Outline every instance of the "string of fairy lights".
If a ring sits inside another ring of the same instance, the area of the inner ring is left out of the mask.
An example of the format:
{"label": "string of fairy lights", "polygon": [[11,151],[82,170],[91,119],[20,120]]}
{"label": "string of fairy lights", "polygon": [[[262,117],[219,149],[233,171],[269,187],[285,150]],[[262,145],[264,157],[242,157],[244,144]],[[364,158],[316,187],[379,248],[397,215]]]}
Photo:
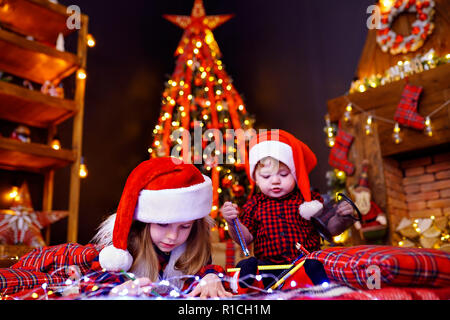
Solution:
{"label": "string of fairy lights", "polygon": [[[76,277],[70,277],[63,281],[55,283],[46,282],[39,286],[27,291],[22,295],[17,295],[13,293],[7,294],[0,293],[0,300],[43,300],[66,299],[64,297],[75,296],[79,299],[137,299],[152,299],[156,300],[169,299],[187,299],[194,300],[199,298],[187,296],[196,285],[204,285],[203,281],[199,276],[191,275],[178,276],[153,282],[146,286],[140,287],[138,291],[132,293],[127,287],[119,287],[114,284],[93,283],[90,277],[90,273]],[[305,287],[299,286],[295,280],[290,280],[288,284],[290,294],[295,295],[308,295],[319,289],[326,290],[341,286],[335,283],[330,283],[327,281],[312,287]],[[267,298],[268,295],[275,299],[280,295],[284,294],[283,290],[270,288],[264,289],[251,285],[249,287],[253,292],[251,295],[254,299],[258,295]],[[229,283],[231,290],[237,290],[237,279],[231,275],[219,273],[217,281]],[[266,277],[276,280],[275,276],[270,274],[256,275],[249,274],[239,279],[244,280],[251,278],[260,281]],[[187,288],[181,289],[172,283],[178,283],[181,279],[182,282],[189,280],[192,282]],[[132,272],[116,272],[132,279],[136,278]],[[250,294],[240,294],[233,297],[242,299],[250,295]],[[98,295],[103,289],[112,293],[108,295]],[[133,280],[133,285],[139,286],[139,279]],[[63,271],[63,267],[51,273],[54,274]]]}
{"label": "string of fairy lights", "polygon": [[[371,135],[373,131],[374,120],[377,120],[390,124],[394,125],[392,137],[394,143],[398,144],[402,142],[401,132],[401,128],[399,123],[393,120],[382,117],[366,111],[360,106],[349,99],[347,95],[345,97],[347,103],[343,117],[344,121],[348,123],[351,119],[351,115],[354,108],[355,109],[364,115],[366,119],[365,122],[365,131],[366,135]],[[425,119],[425,123],[424,134],[430,137],[434,136],[431,122],[431,118],[437,113],[447,106],[450,102],[450,98],[430,113],[424,117]],[[328,132],[328,144],[330,147],[334,146],[335,132],[335,128],[330,124],[329,116],[326,119],[327,124],[326,129],[327,134]]]}

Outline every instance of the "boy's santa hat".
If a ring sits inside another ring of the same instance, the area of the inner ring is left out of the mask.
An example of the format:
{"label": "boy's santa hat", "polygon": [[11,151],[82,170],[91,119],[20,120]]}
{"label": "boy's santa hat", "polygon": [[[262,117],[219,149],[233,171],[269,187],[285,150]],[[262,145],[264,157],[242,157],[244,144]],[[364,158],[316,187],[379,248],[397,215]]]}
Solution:
{"label": "boy's santa hat", "polygon": [[322,202],[315,200],[311,201],[310,181],[308,176],[311,171],[317,164],[317,159],[315,155],[308,146],[291,134],[282,130],[277,129],[275,130],[265,131],[260,133],[250,141],[249,152],[249,166],[250,176],[254,181],[254,173],[257,163],[265,157],[271,157],[285,164],[290,170],[296,181],[300,191],[305,201],[300,206],[300,215],[307,220],[316,213],[323,208]]}
{"label": "boy's santa hat", "polygon": [[144,161],[131,172],[126,182],[116,214],[112,239],[113,244],[102,249],[99,255],[100,266],[108,271],[128,271],[132,265],[133,259],[127,248],[127,241],[132,221],[136,220],[146,223],[159,223],[163,224],[185,222],[203,218],[210,213],[212,206],[212,186],[211,179],[203,174],[192,164],[186,164],[177,158],[163,157]]}

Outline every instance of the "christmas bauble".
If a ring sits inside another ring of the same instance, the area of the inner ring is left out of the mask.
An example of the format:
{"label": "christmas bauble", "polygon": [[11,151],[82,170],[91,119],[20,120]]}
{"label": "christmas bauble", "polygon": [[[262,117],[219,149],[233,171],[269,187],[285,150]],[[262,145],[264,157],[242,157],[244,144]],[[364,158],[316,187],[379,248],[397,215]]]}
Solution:
{"label": "christmas bauble", "polygon": [[231,187],[232,183],[232,180],[229,179],[227,175],[226,178],[225,176],[222,180],[222,185],[224,188],[228,188]]}
{"label": "christmas bauble", "polygon": [[236,184],[232,186],[232,190],[233,192],[236,197],[240,197],[244,194],[245,190],[243,186],[238,184]]}

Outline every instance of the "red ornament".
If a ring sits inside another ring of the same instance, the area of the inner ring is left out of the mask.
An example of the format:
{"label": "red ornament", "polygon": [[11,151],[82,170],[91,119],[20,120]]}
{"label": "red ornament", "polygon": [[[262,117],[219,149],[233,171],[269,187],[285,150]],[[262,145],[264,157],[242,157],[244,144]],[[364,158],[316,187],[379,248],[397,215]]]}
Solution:
{"label": "red ornament", "polygon": [[244,195],[245,190],[243,186],[238,184],[236,184],[232,186],[232,190],[235,196],[238,197],[242,197],[240,196]]}
{"label": "red ornament", "polygon": [[222,181],[222,186],[225,188],[229,188],[232,184],[232,180],[228,179],[228,176],[227,176],[223,178]]}
{"label": "red ornament", "polygon": [[225,239],[225,231],[223,227],[219,227],[219,237],[220,241],[224,241]]}

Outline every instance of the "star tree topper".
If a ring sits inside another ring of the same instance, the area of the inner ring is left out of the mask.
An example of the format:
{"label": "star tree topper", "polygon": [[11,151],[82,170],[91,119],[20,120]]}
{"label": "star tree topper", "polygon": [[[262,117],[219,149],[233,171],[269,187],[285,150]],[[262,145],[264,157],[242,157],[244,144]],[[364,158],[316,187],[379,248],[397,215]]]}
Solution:
{"label": "star tree topper", "polygon": [[10,209],[4,210],[0,210],[0,244],[9,244],[7,245],[22,244],[32,247],[36,247],[45,246],[46,244],[40,231],[43,228],[67,216],[69,212],[65,211],[50,211],[46,212],[42,211],[34,211],[31,201],[29,190],[25,181],[20,188],[18,194],[14,200],[13,204]]}
{"label": "star tree topper", "polygon": [[[216,15],[206,16],[204,6],[202,0],[195,0],[193,8],[190,16],[172,15],[163,15],[163,17],[171,22],[176,25],[185,30],[179,45],[177,49],[176,53],[179,53],[179,48],[182,48],[186,42],[189,38],[189,34],[193,33],[198,34],[203,32],[207,35],[210,35],[212,30],[223,24],[234,16],[233,14],[220,15]],[[219,48],[217,45],[215,47]]]}

